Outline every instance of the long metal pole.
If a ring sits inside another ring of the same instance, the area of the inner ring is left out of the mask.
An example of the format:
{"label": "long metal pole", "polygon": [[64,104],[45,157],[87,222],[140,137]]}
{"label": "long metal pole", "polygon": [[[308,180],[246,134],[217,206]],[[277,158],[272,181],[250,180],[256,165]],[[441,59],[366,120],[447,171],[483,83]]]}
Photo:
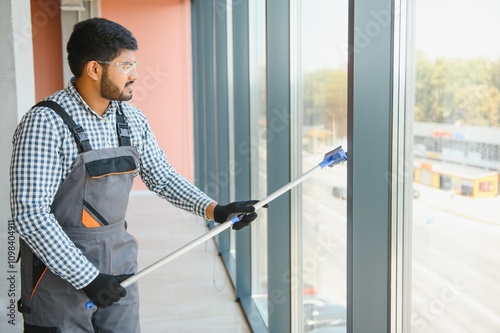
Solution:
{"label": "long metal pole", "polygon": [[[120,283],[122,287],[126,288],[140,279],[145,276],[185,253],[232,226],[233,224],[238,222],[240,218],[236,217],[231,220],[221,224],[213,229],[173,252],[165,257],[145,268],[129,278]],[[286,192],[299,184],[312,175],[316,171],[321,169],[319,164],[295,180],[282,187],[254,205],[256,211]]]}
{"label": "long metal pole", "polygon": [[[235,223],[239,222],[239,217],[237,216],[231,220],[223,223],[197,238],[196,239],[149,266],[127,279],[121,282],[120,285],[125,288],[129,286],[145,276],[185,253],[232,226]],[[315,172],[327,166],[332,167],[347,160],[347,155],[340,146],[339,147],[325,154],[323,161],[316,166],[293,181],[285,185],[254,205],[256,211],[289,190],[301,183]]]}
{"label": "long metal pole", "polygon": [[[125,288],[138,281],[138,280],[185,253],[232,226],[234,223],[238,223],[240,220],[238,215],[231,220],[221,224],[189,243],[149,266],[127,279],[121,282],[120,285]],[[295,180],[285,185],[254,205],[256,211],[289,190],[301,183],[315,172],[327,166],[332,167],[347,160],[347,155],[341,147],[339,147],[325,154],[323,161],[313,168]],[[93,308],[95,306],[92,301],[88,301],[85,306],[89,309]]]}
{"label": "long metal pole", "polygon": [[232,221],[228,221],[223,223],[212,229],[208,232],[197,238],[191,242],[180,248],[176,250],[162,259],[161,259],[121,282],[120,285],[125,288],[129,286],[145,276],[185,253],[225,230],[232,226]]}

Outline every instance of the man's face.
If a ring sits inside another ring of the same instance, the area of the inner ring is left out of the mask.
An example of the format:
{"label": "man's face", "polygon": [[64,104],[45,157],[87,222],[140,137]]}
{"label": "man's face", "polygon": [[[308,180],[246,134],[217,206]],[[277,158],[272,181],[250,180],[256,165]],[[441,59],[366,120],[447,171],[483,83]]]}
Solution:
{"label": "man's face", "polygon": [[134,51],[126,50],[104,67],[101,80],[100,91],[101,97],[109,100],[128,101],[133,97],[133,83],[138,77],[135,67],[136,60]]}

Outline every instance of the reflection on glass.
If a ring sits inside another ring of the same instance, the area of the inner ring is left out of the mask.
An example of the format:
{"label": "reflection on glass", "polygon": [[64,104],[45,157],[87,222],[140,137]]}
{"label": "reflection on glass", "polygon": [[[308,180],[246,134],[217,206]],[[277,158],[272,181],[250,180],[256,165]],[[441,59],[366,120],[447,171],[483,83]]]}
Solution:
{"label": "reflection on glass", "polygon": [[[267,162],[266,157],[267,151],[266,98],[266,31],[265,14],[266,4],[264,0],[249,1],[250,51],[250,103],[251,125],[251,160],[252,198],[261,199],[267,197]],[[258,223],[252,223],[252,297],[266,323],[267,323],[267,296],[268,292],[267,283],[267,213],[265,208],[258,211]]]}
{"label": "reflection on glass", "polygon": [[[302,169],[305,173],[319,163],[323,158],[324,154],[340,145],[347,150],[347,58],[344,47],[347,36],[348,1],[331,1],[309,0],[300,2],[300,51],[299,62],[301,85],[299,106],[301,115],[300,144],[302,155]],[[302,304],[303,331],[345,332],[346,308],[346,165],[342,164],[315,174],[302,184],[301,208],[298,219],[302,229],[301,241],[302,245],[301,264],[302,270],[299,275],[298,288],[292,292],[301,293]]]}
{"label": "reflection on glass", "polygon": [[464,1],[446,0],[417,0],[416,5],[415,48],[416,76],[414,80],[414,182],[412,252],[412,310],[411,321],[412,333],[471,332],[498,332],[500,327],[500,258],[497,245],[500,238],[500,199],[498,195],[498,173],[500,169],[500,46],[498,41],[500,2],[493,0]]}

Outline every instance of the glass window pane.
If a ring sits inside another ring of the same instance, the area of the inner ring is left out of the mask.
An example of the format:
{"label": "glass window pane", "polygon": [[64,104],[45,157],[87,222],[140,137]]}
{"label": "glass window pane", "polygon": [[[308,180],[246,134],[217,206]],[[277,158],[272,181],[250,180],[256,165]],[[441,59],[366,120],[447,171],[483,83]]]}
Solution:
{"label": "glass window pane", "polygon": [[[251,160],[252,198],[261,199],[267,197],[267,158],[266,139],[267,135],[266,114],[267,110],[266,105],[266,20],[265,14],[266,8],[265,0],[249,1],[250,77],[250,103],[251,125]],[[252,223],[251,229],[252,255],[252,296],[264,319],[267,324],[267,295],[268,291],[267,284],[267,213],[265,208],[258,211],[259,218],[257,223]]]}
{"label": "glass window pane", "polygon": [[[301,82],[299,109],[302,125],[300,130],[302,161],[302,172],[306,172],[322,161],[324,154],[340,145],[347,150],[347,57],[348,1],[333,1],[309,0],[299,2],[300,28],[298,33],[300,37],[299,75]],[[315,174],[302,184],[301,208],[298,219],[302,229],[301,241],[302,245],[300,282],[298,290],[294,291],[301,294],[302,304],[303,331],[307,332],[319,329],[325,332],[333,331],[338,332],[345,331],[346,311],[346,189],[347,180],[346,164],[342,164],[331,169],[329,168]]]}
{"label": "glass window pane", "polygon": [[498,196],[498,173],[500,166],[500,45],[498,41],[500,2],[493,0],[462,1],[450,0],[417,0],[416,4],[414,57],[416,65],[416,74],[414,80],[414,175],[412,245],[412,311],[411,320],[412,332],[498,332],[500,325],[500,283],[500,260],[497,243],[500,238],[500,200]]}

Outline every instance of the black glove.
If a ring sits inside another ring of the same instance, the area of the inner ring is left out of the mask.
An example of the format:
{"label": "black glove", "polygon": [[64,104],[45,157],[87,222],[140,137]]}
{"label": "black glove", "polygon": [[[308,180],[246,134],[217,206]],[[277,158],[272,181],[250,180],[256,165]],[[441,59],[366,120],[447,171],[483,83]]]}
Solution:
{"label": "black glove", "polygon": [[95,305],[100,308],[104,308],[111,305],[115,302],[119,301],[121,297],[125,297],[127,293],[125,289],[119,284],[134,274],[127,274],[114,276],[100,273],[98,275],[90,284],[83,288],[84,292]]}
{"label": "black glove", "polygon": [[214,210],[214,220],[219,223],[223,223],[230,220],[236,216],[239,216],[240,221],[233,224],[232,229],[239,230],[247,226],[254,220],[257,218],[257,214],[255,213],[255,209],[253,205],[260,201],[257,200],[246,201],[234,202],[227,205],[222,205],[218,204]]}

